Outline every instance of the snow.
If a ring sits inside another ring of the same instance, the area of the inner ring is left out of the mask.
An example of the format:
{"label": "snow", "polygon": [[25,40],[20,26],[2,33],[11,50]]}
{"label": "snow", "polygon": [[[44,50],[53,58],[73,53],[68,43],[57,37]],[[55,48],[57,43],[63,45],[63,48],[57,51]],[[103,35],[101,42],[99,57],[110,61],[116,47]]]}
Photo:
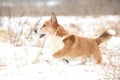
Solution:
{"label": "snow", "polygon": [[[8,31],[9,31],[10,28],[18,36],[13,36],[11,40],[4,42],[0,40],[0,80],[119,80],[120,78],[120,38],[119,36],[115,36],[113,37],[108,41],[100,45],[100,49],[103,55],[103,61],[101,65],[98,65],[94,63],[91,59],[91,58],[86,61],[86,62],[82,64],[78,64],[70,65],[61,60],[50,58],[49,60],[47,53],[50,56],[48,49],[51,50],[51,48],[49,47],[45,47],[44,44],[48,44],[43,42],[45,42],[45,38],[39,38],[39,35],[37,35],[33,32],[34,28],[34,27],[40,27],[43,23],[46,20],[50,18],[51,17],[46,16],[44,17],[15,17],[11,18],[7,17],[1,17],[0,20],[0,29]],[[105,29],[109,29],[112,28],[112,25],[118,24],[120,20],[120,16],[118,15],[108,15],[106,16],[93,17],[91,16],[83,17],[79,16],[75,17],[76,16],[58,16],[58,22],[63,26],[70,32],[77,35],[82,36],[93,38],[98,37],[102,31],[103,32]],[[1,36],[0,35],[0,39],[3,37]],[[37,24],[36,23],[39,25],[35,26]],[[45,54],[43,53],[48,52]],[[40,22],[37,21],[41,20],[40,21]],[[15,38],[16,40],[13,39]]]}

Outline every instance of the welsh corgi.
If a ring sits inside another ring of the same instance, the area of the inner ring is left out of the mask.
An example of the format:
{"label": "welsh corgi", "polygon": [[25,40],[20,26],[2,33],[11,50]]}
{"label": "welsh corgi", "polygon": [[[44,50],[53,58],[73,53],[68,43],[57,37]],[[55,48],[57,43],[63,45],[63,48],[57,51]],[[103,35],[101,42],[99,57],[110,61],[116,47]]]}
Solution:
{"label": "welsh corgi", "polygon": [[[54,12],[52,12],[50,20],[45,21],[45,22],[41,28],[40,26],[40,31],[44,32],[46,34],[50,37],[51,35],[57,38],[56,39],[58,39],[58,37],[61,39],[59,43],[59,41],[56,43],[54,42],[55,40],[52,42],[48,42],[52,44],[49,46],[52,46],[58,44],[63,46],[61,48],[57,48],[57,50],[51,55],[55,58],[60,59],[58,58],[63,58],[63,59],[65,58],[76,59],[80,57],[85,60],[90,56],[92,56],[92,57],[95,61],[95,63],[100,64],[101,64],[102,60],[102,55],[99,48],[99,45],[104,42],[110,39],[113,35],[114,31],[112,33],[112,29],[111,31],[109,30],[104,31],[98,38],[92,39],[84,37],[80,37],[76,35],[72,34],[71,34],[68,32],[59,24],[58,23],[56,15]],[[52,40],[55,38],[51,37],[52,39],[50,40]],[[37,30],[34,31],[37,32]]]}

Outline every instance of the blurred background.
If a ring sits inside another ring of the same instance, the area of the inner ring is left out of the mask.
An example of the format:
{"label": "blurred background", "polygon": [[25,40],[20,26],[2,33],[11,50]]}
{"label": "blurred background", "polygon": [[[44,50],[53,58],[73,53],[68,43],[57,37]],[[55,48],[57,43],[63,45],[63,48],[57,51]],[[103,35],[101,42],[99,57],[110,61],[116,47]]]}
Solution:
{"label": "blurred background", "polygon": [[34,16],[45,15],[49,15],[49,12],[54,11],[58,14],[57,15],[78,16],[94,15],[92,16],[101,15],[116,15],[120,14],[120,0],[0,0],[0,16],[8,16],[9,12],[10,12],[12,16],[18,16],[22,15],[27,16]]}

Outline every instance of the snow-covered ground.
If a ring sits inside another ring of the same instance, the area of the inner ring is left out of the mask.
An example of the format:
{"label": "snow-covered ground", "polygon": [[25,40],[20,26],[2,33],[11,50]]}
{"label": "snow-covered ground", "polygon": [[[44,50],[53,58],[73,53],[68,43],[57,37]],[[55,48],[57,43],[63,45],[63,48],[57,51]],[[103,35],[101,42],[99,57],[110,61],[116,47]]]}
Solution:
{"label": "snow-covered ground", "polygon": [[[45,38],[39,38],[39,35],[36,35],[33,30],[37,27],[41,26],[45,20],[47,20],[51,17],[45,16],[47,17],[15,17],[11,18],[7,17],[1,17],[0,20],[0,80],[120,80],[120,29],[120,16],[118,15],[114,16],[110,15],[106,16],[102,16],[96,17],[88,16],[84,17],[78,16],[77,17],[71,16],[58,16],[58,20],[59,24],[63,25],[65,29],[66,29],[70,32],[77,35],[82,36],[93,38],[97,37],[106,29],[112,29],[116,30],[116,36],[112,37],[109,41],[100,45],[100,48],[103,55],[103,61],[101,65],[98,65],[94,63],[91,59],[88,59],[86,63],[82,64],[70,65],[62,61],[57,60],[55,63],[45,58],[43,51]],[[6,36],[2,35],[7,32]]]}

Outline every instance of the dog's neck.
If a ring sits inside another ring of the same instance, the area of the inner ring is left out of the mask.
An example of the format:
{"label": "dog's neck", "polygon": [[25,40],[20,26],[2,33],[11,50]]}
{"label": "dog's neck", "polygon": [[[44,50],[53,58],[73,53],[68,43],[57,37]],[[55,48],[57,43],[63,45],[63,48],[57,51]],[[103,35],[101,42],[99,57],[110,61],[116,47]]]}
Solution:
{"label": "dog's neck", "polygon": [[57,36],[62,37],[63,37],[69,33],[61,26],[60,26],[56,29],[55,33]]}

